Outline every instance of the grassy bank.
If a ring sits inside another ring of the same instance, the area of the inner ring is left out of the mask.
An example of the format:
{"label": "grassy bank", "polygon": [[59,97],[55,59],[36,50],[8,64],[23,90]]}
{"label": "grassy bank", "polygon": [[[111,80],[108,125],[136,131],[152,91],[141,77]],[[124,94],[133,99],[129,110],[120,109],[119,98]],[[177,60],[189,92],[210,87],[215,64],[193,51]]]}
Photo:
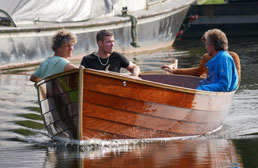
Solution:
{"label": "grassy bank", "polygon": [[224,4],[224,0],[197,0],[197,3],[201,5],[214,4]]}

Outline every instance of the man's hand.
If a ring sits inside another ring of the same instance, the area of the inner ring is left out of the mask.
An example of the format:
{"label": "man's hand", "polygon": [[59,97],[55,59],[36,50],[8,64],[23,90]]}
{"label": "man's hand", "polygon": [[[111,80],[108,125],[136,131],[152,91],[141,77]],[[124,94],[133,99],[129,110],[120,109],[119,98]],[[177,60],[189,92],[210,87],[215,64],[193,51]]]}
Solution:
{"label": "man's hand", "polygon": [[170,73],[173,73],[173,67],[172,67],[168,65],[162,65],[161,68],[163,70]]}
{"label": "man's hand", "polygon": [[131,76],[137,76],[138,77],[140,73],[140,68],[136,65],[131,62],[130,63],[129,65],[126,69],[131,72]]}

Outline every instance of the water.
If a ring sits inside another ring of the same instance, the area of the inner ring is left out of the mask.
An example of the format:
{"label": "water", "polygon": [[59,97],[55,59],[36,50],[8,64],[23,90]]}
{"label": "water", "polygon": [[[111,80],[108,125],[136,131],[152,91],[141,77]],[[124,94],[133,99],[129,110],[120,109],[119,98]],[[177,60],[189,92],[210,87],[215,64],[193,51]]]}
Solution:
{"label": "water", "polygon": [[[233,104],[228,117],[226,119],[221,130],[209,136],[195,137],[187,139],[183,138],[175,140],[173,139],[160,139],[153,141],[147,141],[143,140],[135,141],[111,141],[91,140],[88,145],[80,148],[68,146],[51,141],[45,129],[41,118],[37,101],[37,94],[32,82],[29,81],[29,76],[32,71],[19,71],[8,74],[0,74],[0,167],[22,167],[26,168],[47,167],[153,167],[157,168],[162,167],[252,167],[258,167],[258,135],[257,137],[258,129],[258,63],[258,43],[257,38],[251,37],[249,38],[235,38],[229,39],[230,49],[238,53],[240,56],[242,68],[242,76],[241,85],[234,97]],[[138,64],[143,71],[151,70],[154,71],[159,70],[162,64],[169,63],[172,58],[179,59],[179,68],[190,67],[197,65],[199,63],[201,56],[205,51],[203,45],[199,39],[179,40],[174,47],[150,53],[129,56],[129,59]]]}

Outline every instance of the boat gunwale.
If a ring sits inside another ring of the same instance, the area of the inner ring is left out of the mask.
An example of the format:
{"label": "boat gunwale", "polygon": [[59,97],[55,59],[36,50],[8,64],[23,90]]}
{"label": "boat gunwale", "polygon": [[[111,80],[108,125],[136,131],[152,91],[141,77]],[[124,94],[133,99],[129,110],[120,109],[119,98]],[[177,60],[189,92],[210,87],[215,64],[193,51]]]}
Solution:
{"label": "boat gunwale", "polygon": [[[192,94],[206,95],[211,96],[215,96],[232,95],[237,91],[226,92],[215,92],[200,90],[189,88],[173,85],[166,84],[152,81],[141,79],[136,79],[131,77],[127,75],[122,73],[113,72],[107,71],[109,72],[97,70],[86,68],[85,67],[84,72],[95,75],[107,77],[114,79],[124,80],[127,81],[139,84],[147,85],[150,86],[164,89],[181,92]],[[36,83],[35,85],[38,87],[42,84],[46,83],[46,82],[54,79],[59,77],[66,76],[73,73],[78,72],[79,74],[79,68],[77,69],[60,73],[53,75]],[[168,74],[171,75],[178,76],[182,76],[190,78],[199,78],[201,77],[197,77],[188,75],[172,74]],[[168,75],[166,74],[159,74],[162,75]]]}
{"label": "boat gunwale", "polygon": [[[49,22],[43,21],[41,22],[43,27],[39,27],[39,25],[36,25],[36,26],[32,24],[27,26],[28,25],[17,27],[8,27],[0,28],[0,32],[1,34],[5,34],[13,32],[13,33],[18,32],[31,32],[52,31],[50,30],[55,31],[56,29],[71,28],[69,29],[78,28],[84,28],[89,27],[87,28],[93,27],[110,25],[114,24],[131,22],[129,16],[131,15],[135,16],[138,20],[142,19],[151,18],[156,16],[168,14],[187,7],[194,3],[195,1],[196,0],[191,0],[191,1],[175,8],[171,8],[167,7],[166,10],[159,10],[159,12],[155,12],[155,8],[156,6],[151,8],[132,12],[131,11],[130,15],[125,16],[121,16],[117,15],[113,16],[100,17],[95,19],[91,19],[82,21],[70,22]],[[170,6],[165,3],[161,5],[165,6]],[[175,3],[172,1],[168,2],[166,3]],[[117,18],[114,20],[115,19],[110,20],[109,18]],[[44,25],[44,23],[49,23],[49,25]],[[140,14],[143,13],[144,11],[144,14]]]}
{"label": "boat gunwale", "polygon": [[[166,84],[152,81],[141,79],[136,79],[129,76],[123,75],[123,73],[109,72],[102,71],[91,69],[85,68],[85,71],[88,73],[97,75],[101,76],[110,77],[116,79],[125,80],[136,83],[141,84],[152,86],[165,89],[182,92],[193,94],[197,94],[214,95],[230,95],[236,91],[226,92],[213,92],[200,90],[189,88],[173,85]],[[178,76],[182,76],[190,78],[198,78],[198,77],[187,75],[173,74],[169,74],[171,75]],[[165,75],[167,74],[162,74]],[[161,73],[160,75],[162,75]]]}

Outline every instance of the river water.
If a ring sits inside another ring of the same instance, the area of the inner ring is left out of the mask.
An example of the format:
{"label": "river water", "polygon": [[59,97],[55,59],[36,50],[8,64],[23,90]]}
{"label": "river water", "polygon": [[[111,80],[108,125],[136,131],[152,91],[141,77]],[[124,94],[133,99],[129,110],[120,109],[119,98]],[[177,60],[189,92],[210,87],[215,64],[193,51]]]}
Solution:
{"label": "river water", "polygon": [[[44,127],[40,114],[39,107],[37,101],[37,94],[35,89],[33,83],[29,81],[29,76],[33,69],[27,68],[25,70],[12,72],[7,74],[0,74],[0,167],[22,167],[26,168],[49,167],[128,167],[136,168],[139,167],[153,167],[157,168],[164,167],[204,167],[248,167],[253,168],[258,166],[258,77],[258,42],[257,37],[246,37],[244,38],[229,38],[230,50],[237,52],[240,56],[242,68],[242,78],[240,88],[235,94],[232,107],[229,114],[225,120],[221,130],[211,135],[188,138],[170,139],[163,138],[152,141],[138,140],[140,141],[129,141],[125,140],[117,141],[112,141],[90,140],[89,145],[79,148],[68,146],[51,141]],[[175,43],[173,47],[154,52],[128,56],[128,58],[140,66],[142,71],[153,70],[159,70],[162,64],[169,63],[172,58],[179,59],[179,68],[190,67],[197,65],[201,59],[201,55],[205,52],[204,46],[199,39],[183,39]]]}

